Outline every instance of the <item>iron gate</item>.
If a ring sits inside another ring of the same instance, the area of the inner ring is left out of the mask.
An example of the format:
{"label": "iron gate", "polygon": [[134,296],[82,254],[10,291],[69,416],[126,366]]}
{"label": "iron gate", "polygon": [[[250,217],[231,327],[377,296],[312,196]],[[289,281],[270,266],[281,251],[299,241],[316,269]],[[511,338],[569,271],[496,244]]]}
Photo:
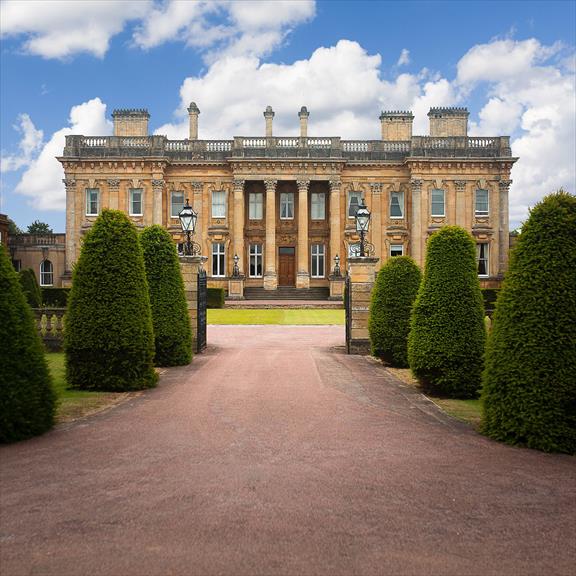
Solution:
{"label": "iron gate", "polygon": [[197,283],[197,341],[196,352],[200,352],[205,349],[207,342],[207,278],[206,271],[200,270],[198,274]]}
{"label": "iron gate", "polygon": [[344,295],[345,313],[345,328],[346,346],[346,350],[349,355],[350,352],[351,332],[352,316],[351,303],[352,299],[351,294],[351,283],[350,276],[347,275],[345,281]]}

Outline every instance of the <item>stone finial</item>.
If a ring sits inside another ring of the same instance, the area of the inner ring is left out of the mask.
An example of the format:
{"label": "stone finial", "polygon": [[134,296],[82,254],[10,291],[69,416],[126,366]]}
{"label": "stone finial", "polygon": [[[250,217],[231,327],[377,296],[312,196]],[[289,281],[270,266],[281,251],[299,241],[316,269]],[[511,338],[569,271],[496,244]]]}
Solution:
{"label": "stone finial", "polygon": [[306,106],[302,106],[300,111],[298,114],[300,121],[300,137],[305,138],[307,137],[307,130],[309,113]]}
{"label": "stone finial", "polygon": [[271,106],[267,106],[266,109],[263,114],[265,118],[266,122],[266,137],[272,137],[272,132],[273,118],[275,114]]}
{"label": "stone finial", "polygon": [[191,102],[188,108],[189,118],[189,140],[198,140],[198,115],[201,113],[195,102]]}

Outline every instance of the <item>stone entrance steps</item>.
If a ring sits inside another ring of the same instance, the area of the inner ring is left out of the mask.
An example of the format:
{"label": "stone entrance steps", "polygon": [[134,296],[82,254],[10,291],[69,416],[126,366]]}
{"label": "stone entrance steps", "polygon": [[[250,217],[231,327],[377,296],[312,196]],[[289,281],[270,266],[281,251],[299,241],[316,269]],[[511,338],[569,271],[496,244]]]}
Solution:
{"label": "stone entrance steps", "polygon": [[245,300],[304,300],[308,301],[313,300],[315,301],[328,300],[329,296],[329,288],[325,287],[317,287],[305,289],[297,289],[293,287],[280,287],[275,290],[266,290],[263,288],[256,288],[253,287],[244,289],[244,294]]}

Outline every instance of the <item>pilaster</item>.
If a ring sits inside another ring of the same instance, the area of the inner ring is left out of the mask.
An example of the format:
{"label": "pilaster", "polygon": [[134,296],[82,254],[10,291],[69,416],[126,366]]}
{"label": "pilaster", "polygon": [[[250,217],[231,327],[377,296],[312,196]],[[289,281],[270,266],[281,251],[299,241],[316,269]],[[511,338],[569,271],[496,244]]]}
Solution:
{"label": "pilaster", "polygon": [[162,225],[162,200],[164,185],[164,179],[152,179],[151,184],[152,184],[153,198],[153,224]]}
{"label": "pilaster", "polygon": [[339,255],[342,261],[344,255],[340,254],[341,246],[341,216],[340,203],[341,181],[340,178],[329,180],[330,190],[330,253],[328,261],[332,261],[336,255]]}
{"label": "pilaster", "polygon": [[196,232],[196,237],[198,238],[198,242],[204,249],[203,241],[207,236],[207,228],[205,218],[203,218],[203,192],[204,186],[203,182],[197,181],[193,181],[191,184],[193,198],[192,201],[193,210],[197,213]]}
{"label": "pilaster", "polygon": [[[421,268],[423,265],[423,256],[422,251],[423,233],[421,209],[422,201],[421,197],[422,185],[422,179],[412,179],[410,183],[411,187],[411,200],[412,210],[410,231],[411,235],[410,243],[411,249],[411,256]],[[425,216],[425,222],[427,225],[427,213]]]}
{"label": "pilaster", "polygon": [[245,272],[244,259],[244,225],[245,221],[244,208],[244,187],[245,181],[241,179],[234,179],[233,184],[234,222],[233,229],[233,248],[234,254],[238,256],[238,265],[240,272]]}
{"label": "pilaster", "polygon": [[455,224],[465,229],[468,229],[466,215],[466,186],[467,182],[463,180],[455,180],[454,183],[455,194],[456,196],[455,201],[456,213]]}
{"label": "pilaster", "polygon": [[71,277],[73,266],[76,260],[75,247],[76,249],[76,239],[78,235],[76,229],[76,213],[75,209],[77,188],[75,179],[71,178],[66,178],[62,180],[66,189],[66,237],[65,274]]}
{"label": "pilaster", "polygon": [[114,178],[107,180],[108,190],[108,207],[114,210],[118,210],[119,206],[119,195],[120,179]]}
{"label": "pilaster", "polygon": [[266,228],[265,251],[265,263],[264,288],[268,290],[275,290],[278,284],[278,280],[276,268],[276,190],[277,180],[265,180],[266,194]]}
{"label": "pilaster", "polygon": [[298,257],[296,286],[299,290],[309,288],[310,284],[308,248],[309,246],[308,235],[308,192],[310,180],[297,180],[298,192]]}
{"label": "pilaster", "polygon": [[371,218],[372,222],[371,226],[372,230],[372,243],[375,248],[375,255],[382,263],[382,240],[383,236],[382,225],[382,183],[372,183],[370,184],[372,195],[371,204],[372,216]]}
{"label": "pilaster", "polygon": [[502,180],[498,182],[499,188],[499,213],[500,219],[498,229],[499,244],[498,265],[498,275],[503,276],[508,267],[509,251],[509,190],[512,180]]}

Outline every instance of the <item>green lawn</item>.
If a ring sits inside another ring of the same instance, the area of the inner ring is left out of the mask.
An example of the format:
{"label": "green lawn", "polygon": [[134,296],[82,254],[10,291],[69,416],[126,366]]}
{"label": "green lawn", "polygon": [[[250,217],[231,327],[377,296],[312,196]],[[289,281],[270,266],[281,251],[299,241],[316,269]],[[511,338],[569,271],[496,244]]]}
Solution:
{"label": "green lawn", "polygon": [[65,374],[65,356],[63,352],[58,353],[47,353],[46,357],[55,390],[58,398],[57,421],[60,423],[74,420],[88,413],[94,412],[115,403],[126,394],[113,393],[87,392],[67,389]]}
{"label": "green lawn", "polygon": [[242,324],[246,325],[251,324],[300,325],[343,325],[345,322],[345,311],[340,309],[229,309],[208,309],[207,314],[208,324]]}

